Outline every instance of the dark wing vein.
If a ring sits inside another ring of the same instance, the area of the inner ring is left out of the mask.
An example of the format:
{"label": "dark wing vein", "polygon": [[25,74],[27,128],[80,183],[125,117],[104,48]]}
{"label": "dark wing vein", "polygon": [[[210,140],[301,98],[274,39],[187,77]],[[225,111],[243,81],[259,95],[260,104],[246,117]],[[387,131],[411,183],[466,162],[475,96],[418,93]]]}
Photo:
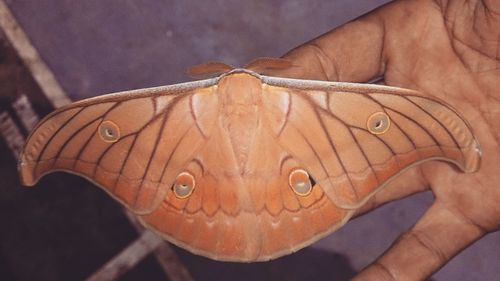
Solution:
{"label": "dark wing vein", "polygon": [[[401,128],[397,122],[392,122],[399,130],[399,131],[403,133],[407,140],[411,143],[414,148],[418,153],[417,147],[415,143],[405,131]],[[384,105],[373,97],[370,95],[368,94],[363,96],[369,99],[379,105],[385,113],[389,116],[390,116],[387,111],[386,109],[387,109]]]}
{"label": "dark wing vein", "polygon": [[[419,127],[431,138],[443,155],[445,154],[440,145],[440,143],[432,133],[425,127],[420,125],[419,123],[409,116],[398,110],[391,107],[391,106],[380,103],[385,109],[389,109],[405,118],[414,124]],[[399,95],[397,96],[404,97],[403,95]]]}
{"label": "dark wing vein", "polygon": [[138,189],[135,195],[134,201],[134,205],[135,205],[137,201],[144,182],[145,176],[146,178],[148,171],[149,173],[150,166],[155,155],[159,145],[159,141],[163,133],[167,119],[170,114],[172,106],[176,103],[178,99],[175,99],[171,104],[165,111],[161,113],[163,117],[162,123],[159,131],[155,140],[154,148],[149,157],[147,165],[145,169]]}
{"label": "dark wing vein", "polygon": [[[39,162],[45,152],[46,149],[56,135],[69,123],[85,108],[83,107],[82,107],[69,118],[51,135],[49,139],[45,144],[39,154],[37,158],[36,162]],[[58,115],[63,113],[66,112],[71,109],[72,108],[69,109],[58,114]]]}
{"label": "dark wing vein", "polygon": [[[97,131],[98,129],[98,125],[95,130],[91,133],[85,143],[79,150],[75,158],[75,161],[79,159],[81,155],[86,148]],[[85,127],[100,119],[104,120],[104,119],[110,111],[120,104],[120,101],[112,106],[107,110],[105,112],[102,116],[98,117],[95,118],[86,124]],[[82,127],[69,138],[68,138],[67,142],[79,133],[79,132],[84,129]],[[76,165],[77,161],[73,162],[73,169]]]}
{"label": "dark wing vein", "polygon": [[[79,128],[68,138],[65,141],[58,151],[55,158],[59,157],[63,150],[70,141],[77,135],[86,128],[92,124],[96,121],[100,119],[104,119],[111,110],[117,107],[120,103],[121,102],[117,102],[104,112],[102,115],[92,119]],[[81,155],[81,154],[92,138],[92,137],[98,129],[98,127],[96,127],[92,134],[89,134],[89,137],[84,145],[80,149],[75,159],[76,161]]]}
{"label": "dark wing vein", "polygon": [[421,106],[415,102],[408,98],[408,96],[403,96],[404,98],[417,107],[422,111],[428,115],[430,117],[442,127],[450,137],[455,144],[459,149],[461,153],[463,159],[465,159],[465,155],[460,146],[455,138],[449,130],[445,125],[441,123],[441,121],[437,119],[434,115],[430,113]]}
{"label": "dark wing vein", "polygon": [[113,186],[109,189],[112,190],[114,192],[116,192],[118,181],[119,183],[119,178],[123,172],[129,157],[131,155],[131,151],[132,151],[138,138],[139,137],[135,134],[131,136],[133,137],[133,139],[132,143],[127,151],[127,153],[121,165],[120,169],[118,173],[119,175]]}

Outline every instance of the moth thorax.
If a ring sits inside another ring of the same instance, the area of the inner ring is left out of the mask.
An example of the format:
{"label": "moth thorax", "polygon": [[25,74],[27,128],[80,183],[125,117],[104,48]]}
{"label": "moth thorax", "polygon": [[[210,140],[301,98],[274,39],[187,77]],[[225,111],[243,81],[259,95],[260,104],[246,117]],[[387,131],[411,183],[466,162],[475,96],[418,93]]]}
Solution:
{"label": "moth thorax", "polygon": [[261,104],[262,94],[262,83],[258,78],[246,73],[234,73],[236,74],[231,74],[222,78],[218,85],[218,95],[223,108],[230,106],[248,106]]}
{"label": "moth thorax", "polygon": [[252,146],[254,137],[259,129],[262,92],[261,80],[247,73],[235,73],[222,78],[219,84],[218,91],[219,98],[222,106],[221,124],[229,137],[236,163],[241,171],[243,171],[249,157],[249,153],[254,149]]}

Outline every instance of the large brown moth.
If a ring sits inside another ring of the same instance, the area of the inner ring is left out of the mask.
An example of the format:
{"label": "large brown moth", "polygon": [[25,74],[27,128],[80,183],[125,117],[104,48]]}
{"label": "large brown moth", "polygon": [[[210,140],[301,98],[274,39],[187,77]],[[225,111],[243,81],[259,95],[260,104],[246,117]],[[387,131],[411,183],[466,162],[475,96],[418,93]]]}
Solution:
{"label": "large brown moth", "polygon": [[99,186],[137,215],[144,224],[169,241],[191,251],[217,260],[240,261],[264,261],[288,254],[306,246],[337,229],[347,222],[354,212],[392,179],[410,167],[429,160],[443,160],[451,162],[465,172],[475,172],[479,167],[482,152],[469,126],[452,108],[441,101],[422,96],[415,91],[387,86],[279,78],[261,75],[256,72],[267,66],[279,67],[280,60],[258,60],[243,69],[234,69],[221,63],[209,64],[203,68],[226,71],[215,78],[167,86],[116,93],[79,101],[54,111],[39,123],[29,137],[20,158],[19,167],[22,184],[33,185],[45,174],[56,171],[65,171],[82,176]]}

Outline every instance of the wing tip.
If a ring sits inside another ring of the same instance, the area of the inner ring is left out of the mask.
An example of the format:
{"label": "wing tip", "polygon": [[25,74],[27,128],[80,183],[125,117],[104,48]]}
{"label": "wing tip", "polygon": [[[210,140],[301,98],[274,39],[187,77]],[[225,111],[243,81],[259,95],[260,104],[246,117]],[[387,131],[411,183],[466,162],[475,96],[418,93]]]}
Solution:
{"label": "wing tip", "polygon": [[464,161],[464,165],[462,169],[465,173],[473,173],[478,171],[481,167],[482,154],[482,149],[478,141],[474,138],[471,142],[470,146],[464,151],[465,158]]}
{"label": "wing tip", "polygon": [[30,187],[35,185],[38,182],[39,178],[35,177],[34,176],[34,171],[33,166],[28,163],[21,161],[18,164],[18,168],[20,183],[24,186]]}

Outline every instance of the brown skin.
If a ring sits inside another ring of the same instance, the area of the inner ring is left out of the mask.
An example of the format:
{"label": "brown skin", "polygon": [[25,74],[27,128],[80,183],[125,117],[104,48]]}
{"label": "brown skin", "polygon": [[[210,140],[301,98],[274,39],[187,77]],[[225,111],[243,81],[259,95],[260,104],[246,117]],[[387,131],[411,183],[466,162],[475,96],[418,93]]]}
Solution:
{"label": "brown skin", "polygon": [[451,165],[443,162],[429,162],[414,168],[402,175],[379,193],[359,211],[360,215],[388,202],[430,189],[435,195],[434,203],[410,230],[400,236],[390,249],[356,276],[353,280],[423,280],[444,266],[451,258],[486,234],[500,230],[500,141],[500,1],[494,0],[402,0],[393,2],[334,30],[289,52],[284,57],[293,61],[296,66],[288,70],[269,73],[277,76],[338,81],[365,82],[382,75],[386,84],[419,90],[424,94],[442,99],[457,109],[471,125],[483,151],[482,168],[474,174],[464,174]]}

